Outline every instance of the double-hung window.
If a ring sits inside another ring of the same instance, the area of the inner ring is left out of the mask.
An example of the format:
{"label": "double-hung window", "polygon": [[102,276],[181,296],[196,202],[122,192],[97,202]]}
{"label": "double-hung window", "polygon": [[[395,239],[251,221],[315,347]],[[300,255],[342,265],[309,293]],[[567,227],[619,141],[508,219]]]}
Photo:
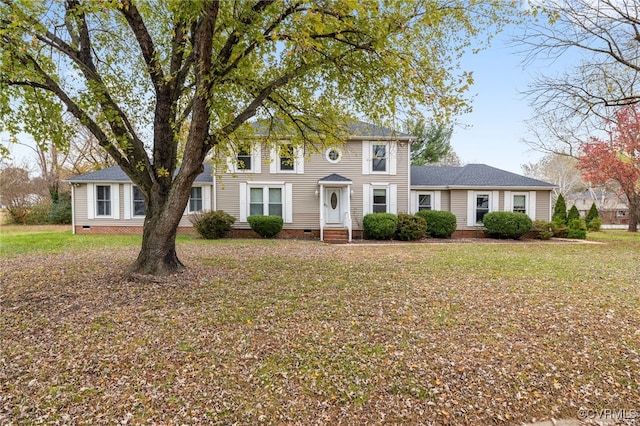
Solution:
{"label": "double-hung window", "polygon": [[133,216],[146,216],[146,206],[143,194],[138,186],[132,186],[132,198]]}
{"label": "double-hung window", "polygon": [[112,202],[111,199],[111,185],[96,185],[96,216],[112,216],[111,207]]}
{"label": "double-hung window", "polygon": [[282,187],[266,187],[251,187],[249,191],[249,215],[271,215],[283,217],[283,191]]}
{"label": "double-hung window", "polygon": [[425,210],[432,210],[432,199],[431,194],[418,194],[418,211]]}
{"label": "double-hung window", "polygon": [[203,198],[202,187],[192,187],[191,190],[189,202],[189,212],[191,213],[203,210]]}
{"label": "double-hung window", "polygon": [[484,217],[490,210],[490,194],[476,194],[475,216],[476,222],[479,224],[483,222]]}
{"label": "double-hung window", "polygon": [[243,147],[238,150],[237,157],[237,169],[245,171],[251,171],[253,166],[252,161],[252,154],[251,150],[245,147]]}
{"label": "double-hung window", "polygon": [[514,194],[513,197],[513,212],[516,212],[523,213],[527,214],[527,198],[525,194]]}
{"label": "double-hung window", "polygon": [[278,171],[295,171],[295,158],[293,144],[287,143],[280,145],[279,155],[278,162],[279,160]]}
{"label": "double-hung window", "polygon": [[387,171],[388,148],[387,144],[382,144],[372,143],[371,146],[372,152],[371,158],[372,172],[386,173]]}
{"label": "double-hung window", "polygon": [[379,212],[388,212],[388,207],[387,188],[374,188],[372,192],[372,210],[374,213]]}

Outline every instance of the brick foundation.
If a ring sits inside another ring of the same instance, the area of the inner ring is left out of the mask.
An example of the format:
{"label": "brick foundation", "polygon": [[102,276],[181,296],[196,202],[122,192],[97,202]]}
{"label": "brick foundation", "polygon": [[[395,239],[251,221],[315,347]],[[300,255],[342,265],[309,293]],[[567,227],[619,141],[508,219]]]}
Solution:
{"label": "brick foundation", "polygon": [[458,238],[488,238],[488,234],[481,230],[469,229],[471,230],[457,230],[452,234],[451,238],[455,239]]}
{"label": "brick foundation", "polygon": [[[143,226],[87,226],[77,225],[75,228],[75,234],[99,234],[106,235],[104,234],[123,235],[142,235],[143,231]],[[197,231],[192,227],[178,227],[177,234],[193,234]]]}

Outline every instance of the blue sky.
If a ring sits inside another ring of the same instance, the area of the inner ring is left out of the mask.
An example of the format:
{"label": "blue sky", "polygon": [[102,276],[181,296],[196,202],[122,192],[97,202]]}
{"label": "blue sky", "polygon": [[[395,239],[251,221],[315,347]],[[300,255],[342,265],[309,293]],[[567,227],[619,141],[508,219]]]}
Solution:
{"label": "blue sky", "polygon": [[509,33],[502,33],[493,40],[490,47],[475,55],[469,54],[463,59],[462,68],[473,72],[474,84],[471,88],[473,112],[457,117],[459,125],[454,128],[451,143],[463,164],[470,163],[482,163],[515,173],[522,174],[521,164],[536,162],[542,157],[541,153],[533,151],[522,141],[527,135],[526,120],[533,116],[533,111],[529,106],[529,101],[520,93],[527,89],[528,82],[541,70],[537,67],[550,65],[537,63],[524,66],[522,54],[517,54],[517,48],[506,45],[511,37]]}

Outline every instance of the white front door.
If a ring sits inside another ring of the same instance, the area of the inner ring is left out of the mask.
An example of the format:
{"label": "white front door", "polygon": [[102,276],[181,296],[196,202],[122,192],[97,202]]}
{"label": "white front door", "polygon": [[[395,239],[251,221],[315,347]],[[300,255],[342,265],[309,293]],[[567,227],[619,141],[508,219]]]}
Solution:
{"label": "white front door", "polygon": [[334,226],[343,226],[341,198],[341,188],[327,188],[325,195],[325,203],[326,221],[327,225]]}

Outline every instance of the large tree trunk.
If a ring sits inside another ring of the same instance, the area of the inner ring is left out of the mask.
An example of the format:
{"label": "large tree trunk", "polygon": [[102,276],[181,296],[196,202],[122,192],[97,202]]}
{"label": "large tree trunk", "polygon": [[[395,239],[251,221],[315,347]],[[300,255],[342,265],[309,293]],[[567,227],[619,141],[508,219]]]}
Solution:
{"label": "large tree trunk", "polygon": [[178,178],[168,189],[159,184],[154,185],[146,199],[146,214],[143,233],[142,245],[137,260],[130,266],[130,272],[136,274],[160,276],[181,272],[185,267],[178,257],[176,251],[176,238],[178,226],[189,199],[191,185],[202,167],[201,162],[198,170],[194,170],[189,176]]}
{"label": "large tree trunk", "polygon": [[629,202],[629,221],[628,232],[637,232],[638,228],[638,221],[640,218],[640,195],[635,196],[637,195],[633,194],[635,195],[628,196]]}

